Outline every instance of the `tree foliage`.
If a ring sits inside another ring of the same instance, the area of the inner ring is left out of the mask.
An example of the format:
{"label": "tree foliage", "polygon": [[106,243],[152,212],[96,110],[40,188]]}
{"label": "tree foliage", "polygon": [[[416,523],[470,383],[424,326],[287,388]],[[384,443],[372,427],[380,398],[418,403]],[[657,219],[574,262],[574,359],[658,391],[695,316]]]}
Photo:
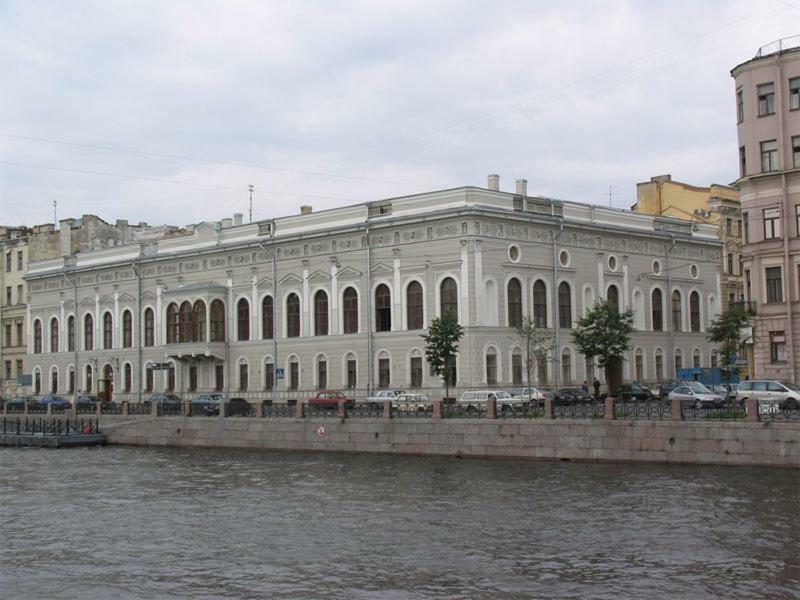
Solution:
{"label": "tree foliage", "polygon": [[730,384],[730,372],[734,365],[737,351],[747,337],[743,330],[750,325],[751,317],[749,313],[739,306],[734,306],[716,316],[707,329],[706,337],[709,342],[719,344],[719,352],[722,365],[726,372],[726,382]]}
{"label": "tree foliage", "polygon": [[449,396],[449,388],[453,363],[458,352],[458,345],[464,333],[463,327],[459,324],[455,315],[450,312],[446,312],[440,317],[434,319],[428,327],[428,333],[421,336],[425,342],[425,349],[426,359],[436,375],[442,377],[446,391],[446,397]]}
{"label": "tree foliage", "polygon": [[516,329],[519,336],[523,349],[523,358],[527,385],[530,386],[532,382],[532,375],[536,366],[538,359],[547,356],[554,346],[554,335],[552,331],[544,328],[537,328],[535,320],[531,317],[525,316]]}
{"label": "tree foliage", "polygon": [[600,368],[605,370],[607,383],[611,381],[611,371],[622,363],[625,353],[631,349],[630,337],[633,331],[633,312],[630,308],[621,313],[615,305],[607,301],[602,301],[597,303],[578,321],[578,325],[572,334],[573,343],[584,356],[595,358]]}

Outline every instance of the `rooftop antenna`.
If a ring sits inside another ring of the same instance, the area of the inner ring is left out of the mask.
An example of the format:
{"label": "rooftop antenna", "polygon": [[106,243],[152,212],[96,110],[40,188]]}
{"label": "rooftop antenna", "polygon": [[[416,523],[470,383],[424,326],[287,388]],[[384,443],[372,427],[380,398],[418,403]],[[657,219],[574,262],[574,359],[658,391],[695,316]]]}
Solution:
{"label": "rooftop antenna", "polygon": [[251,183],[249,186],[249,222],[252,222],[253,216],[253,197],[254,187]]}
{"label": "rooftop antenna", "polygon": [[611,209],[612,205],[612,196],[615,195],[613,191],[613,190],[615,186],[609,185],[608,195],[609,199],[609,206]]}
{"label": "rooftop antenna", "polygon": [[53,199],[54,222],[54,225],[58,226],[57,211],[57,201]]}

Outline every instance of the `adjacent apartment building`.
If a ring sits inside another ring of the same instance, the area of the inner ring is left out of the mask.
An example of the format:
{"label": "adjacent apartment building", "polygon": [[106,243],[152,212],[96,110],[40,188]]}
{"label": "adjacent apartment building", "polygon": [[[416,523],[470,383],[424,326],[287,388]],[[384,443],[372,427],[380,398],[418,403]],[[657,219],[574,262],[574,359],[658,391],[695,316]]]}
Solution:
{"label": "adjacent apartment building", "polygon": [[784,378],[796,381],[800,373],[800,210],[800,36],[771,43],[759,49],[755,57],[735,67],[730,73],[734,79],[739,150],[740,178],[735,182],[741,193],[744,242],[743,267],[745,298],[756,306],[753,335],[754,374],[758,377]]}
{"label": "adjacent apartment building", "polygon": [[499,176],[491,175],[486,188],[461,187],[315,212],[304,206],[300,214],[244,224],[240,215],[214,223],[200,223],[163,237],[74,253],[65,251],[55,258],[31,262],[26,279],[31,289],[28,326],[30,366],[36,393],[86,391],[133,402],[152,392],[173,391],[185,397],[216,390],[249,398],[305,398],[319,388],[345,389],[356,395],[378,388],[441,389],[442,382],[426,365],[422,335],[434,317],[453,312],[465,329],[454,371],[455,392],[471,387],[522,385],[524,376],[522,348],[515,327],[525,315],[552,331],[556,342],[550,355],[539,360],[532,383],[555,386],[603,376],[574,346],[570,337],[579,317],[600,298],[634,310],[636,332],[621,374],[627,380],[656,381],[672,377],[676,368],[710,366],[716,360],[703,332],[722,306],[721,249],[717,226],[529,195],[526,180],[518,180],[514,191],[500,191]]}
{"label": "adjacent apartment building", "polygon": [[0,395],[7,396],[16,393],[20,385],[24,384],[27,362],[27,323],[26,319],[27,287],[24,277],[28,262],[28,240],[33,231],[29,228],[1,226],[0,231],[0,246],[2,265],[0,269],[0,327],[0,383]]}

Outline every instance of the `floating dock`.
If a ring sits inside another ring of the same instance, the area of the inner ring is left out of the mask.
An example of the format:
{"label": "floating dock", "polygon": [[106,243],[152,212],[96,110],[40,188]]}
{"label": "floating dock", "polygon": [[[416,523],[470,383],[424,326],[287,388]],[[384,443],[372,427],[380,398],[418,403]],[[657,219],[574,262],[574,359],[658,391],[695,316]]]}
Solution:
{"label": "floating dock", "polygon": [[45,418],[6,418],[2,418],[2,427],[0,431],[0,446],[32,447],[41,448],[55,448],[106,444],[106,434],[101,432],[97,420]]}

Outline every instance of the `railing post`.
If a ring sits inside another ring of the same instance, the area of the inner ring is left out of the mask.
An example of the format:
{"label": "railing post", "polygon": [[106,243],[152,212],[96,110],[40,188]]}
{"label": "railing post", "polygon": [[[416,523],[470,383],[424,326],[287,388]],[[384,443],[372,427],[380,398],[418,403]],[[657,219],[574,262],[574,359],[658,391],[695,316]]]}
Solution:
{"label": "railing post", "polygon": [[262,418],[263,416],[263,402],[257,402],[255,405],[255,417],[258,418]]}
{"label": "railing post", "polygon": [[682,406],[682,401],[677,398],[671,398],[671,420],[676,421],[683,421]]}
{"label": "railing post", "polygon": [[757,422],[760,420],[758,412],[758,402],[757,398],[746,398],[746,422]]}
{"label": "railing post", "polygon": [[160,403],[156,402],[153,402],[151,406],[151,415],[156,417],[159,416],[160,412]]}
{"label": "railing post", "polygon": [[23,414],[27,415],[29,412],[29,401],[27,398],[24,402],[23,410]]}
{"label": "railing post", "polygon": [[127,400],[123,400],[121,406],[121,414],[124,415],[128,415],[129,413],[129,401]]}
{"label": "railing post", "polygon": [[544,419],[553,419],[553,407],[552,398],[548,396],[545,396],[544,401]]}
{"label": "railing post", "polygon": [[344,418],[346,418],[347,414],[346,413],[345,400],[343,399],[339,399],[338,402],[338,413],[339,417]]}
{"label": "railing post", "polygon": [[227,416],[227,400],[226,398],[222,398],[219,402],[219,418],[226,418]]}
{"label": "railing post", "polygon": [[614,420],[615,418],[614,409],[614,405],[615,399],[607,395],[604,401],[604,420]]}
{"label": "railing post", "polygon": [[490,419],[496,419],[496,400],[492,398],[488,399],[487,398],[486,414],[485,418]]}
{"label": "railing post", "polygon": [[98,400],[96,403],[95,412],[95,414],[99,416],[100,415],[102,414],[102,401]]}
{"label": "railing post", "polygon": [[392,419],[392,400],[383,400],[383,419]]}
{"label": "railing post", "polygon": [[432,419],[442,419],[442,401],[439,399],[434,399],[433,402],[433,412]]}
{"label": "railing post", "polygon": [[183,415],[186,417],[190,416],[191,412],[191,401],[187,400],[183,400]]}
{"label": "railing post", "polygon": [[46,415],[52,415],[52,403],[48,403],[46,406]]}
{"label": "railing post", "polygon": [[298,399],[295,406],[296,409],[295,414],[296,418],[303,419],[306,415],[306,405],[304,401]]}

